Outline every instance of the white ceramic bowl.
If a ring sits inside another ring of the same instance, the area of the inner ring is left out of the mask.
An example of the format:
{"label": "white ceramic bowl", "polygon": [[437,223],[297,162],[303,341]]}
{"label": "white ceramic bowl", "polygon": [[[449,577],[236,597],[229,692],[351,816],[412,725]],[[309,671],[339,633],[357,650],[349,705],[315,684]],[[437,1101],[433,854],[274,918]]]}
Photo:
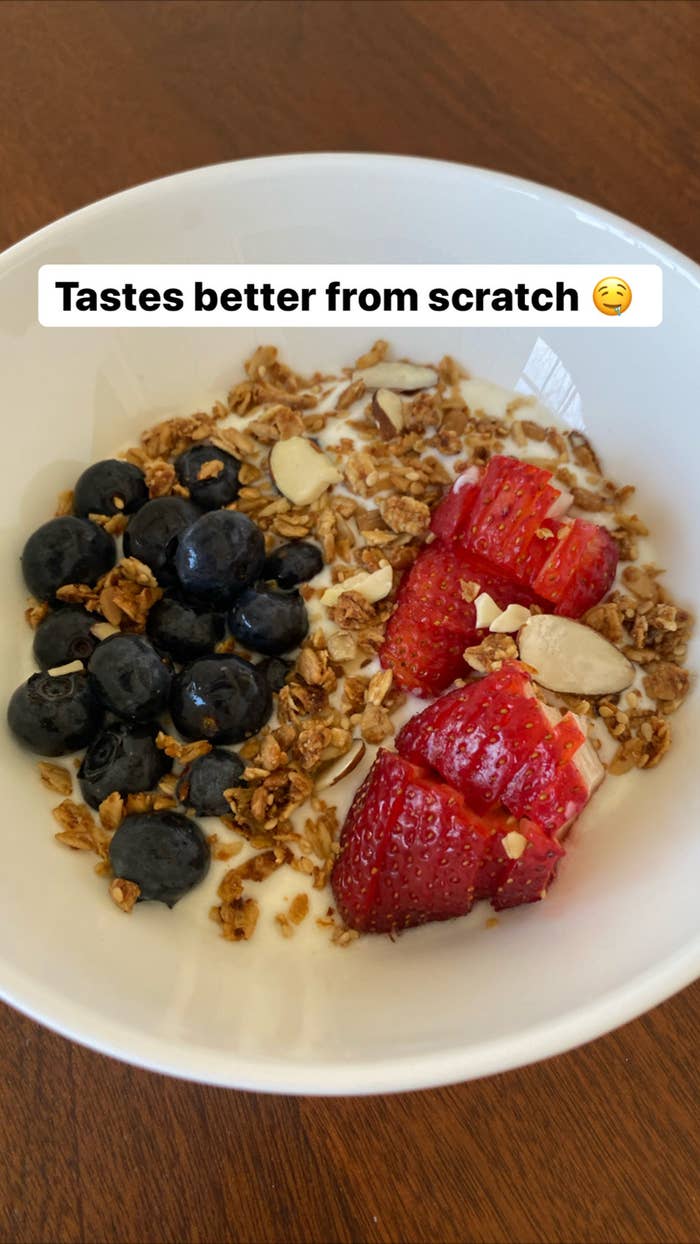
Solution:
{"label": "white ceramic bowl", "polygon": [[[55,847],[48,797],[36,780],[33,762],[3,733],[0,749],[2,816],[0,989],[6,1001],[59,1031],[104,1052],[161,1071],[222,1085],[301,1093],[353,1093],[419,1088],[496,1072],[565,1050],[623,1023],[693,980],[700,964],[700,784],[697,760],[700,702],[695,694],[673,721],[678,740],[659,770],[608,784],[583,824],[558,882],[545,903],[508,914],[487,931],[485,909],[468,920],[430,926],[398,939],[366,938],[347,952],[331,947],[311,926],[287,943],[270,928],[248,944],[232,946],[219,938],[196,891],[173,912],[148,904],[127,919],[110,903],[87,858]],[[639,484],[638,509],[651,522],[669,582],[685,604],[700,606],[697,386],[698,267],[637,228],[596,208],[533,184],[481,170],[427,161],[366,155],[302,155],[222,165],[155,182],[91,206],[41,231],[0,257],[0,365],[5,443],[0,532],[3,579],[0,678],[3,702],[31,667],[18,562],[22,541],[86,464],[115,450],[156,418],[189,411],[224,393],[257,337],[249,330],[85,330],[40,328],[36,318],[36,270],[44,262],[600,262],[602,272],[623,269],[625,262],[659,262],[665,274],[665,319],[658,329],[630,331],[518,330],[391,331],[396,350],[426,360],[450,351],[477,373],[512,387],[526,368],[562,411],[572,397],[611,474]],[[370,343],[366,331],[263,331],[300,370],[345,364]]]}

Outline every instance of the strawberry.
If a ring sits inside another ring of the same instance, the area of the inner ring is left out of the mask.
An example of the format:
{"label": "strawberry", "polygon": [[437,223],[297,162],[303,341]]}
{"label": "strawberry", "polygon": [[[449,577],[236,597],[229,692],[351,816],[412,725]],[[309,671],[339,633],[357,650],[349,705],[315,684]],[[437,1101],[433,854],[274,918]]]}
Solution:
{"label": "strawberry", "polygon": [[502,819],[487,822],[471,811],[457,792],[437,781],[429,772],[381,748],[370,771],[356,794],[341,832],[340,853],[330,879],[340,915],[350,927],[367,932],[390,932],[410,926],[466,914],[473,904],[477,877],[491,836],[504,826]]}
{"label": "strawberry", "polygon": [[459,586],[462,573],[458,556],[451,546],[436,541],[424,547],[400,586],[396,608],[388,623],[380,657],[382,665],[393,670],[395,682],[401,687],[421,695],[437,694],[463,673],[465,666],[462,655],[465,647],[475,641],[475,608],[463,599]]}
{"label": "strawberry", "polygon": [[432,513],[430,527],[434,535],[444,540],[452,540],[458,538],[467,528],[470,515],[480,491],[480,474],[478,468],[469,468],[458,476],[455,482]]}
{"label": "strawberry", "polygon": [[348,926],[363,932],[392,932],[414,925],[468,914],[476,898],[490,898],[497,910],[540,899],[565,851],[532,820],[518,820],[500,811],[479,817],[455,790],[435,780],[429,771],[381,748],[370,771],[356,794],[342,829],[340,852],[330,879],[338,911]]}
{"label": "strawberry", "polygon": [[384,642],[379,653],[383,668],[392,668],[397,685],[420,696],[438,695],[458,677],[472,673],[463,658],[464,649],[479,643],[486,632],[476,628],[476,612],[474,604],[463,597],[461,585],[474,581],[504,609],[511,603],[529,605],[536,603],[546,610],[550,607],[528,588],[518,585],[498,575],[484,562],[461,552],[458,547],[438,539],[423,548],[400,586],[395,610],[387,625]]}
{"label": "strawberry", "polygon": [[488,898],[497,911],[540,900],[555,877],[558,864],[564,853],[563,847],[547,835],[537,823],[531,820],[520,820],[497,830],[489,839],[489,847],[477,877],[475,899]]}
{"label": "strawberry", "polygon": [[503,454],[493,456],[479,482],[472,468],[462,474],[434,512],[431,526],[434,534],[459,546],[472,560],[477,557],[490,571],[528,587],[537,596],[556,606],[556,612],[572,617],[579,617],[606,595],[614,579],[618,558],[617,545],[606,528],[579,518],[562,522],[560,516],[570,501],[570,496],[552,482],[552,473]]}
{"label": "strawberry", "polygon": [[542,525],[548,512],[560,495],[560,491],[551,485],[551,472],[503,455],[495,455],[489,462],[481,484],[479,495],[471,510],[468,529],[463,536],[466,548],[487,559],[498,571],[509,573],[520,580],[519,568],[525,558],[531,541]]}
{"label": "strawberry", "polygon": [[415,763],[430,766],[457,789],[476,810],[485,811],[501,803],[513,816],[533,818],[551,834],[563,833],[582,810],[602,777],[602,769],[575,717],[571,713],[560,719],[560,714],[537,700],[527,670],[515,662],[506,662],[502,669],[446,695],[410,720],[399,733],[396,742],[399,753]]}
{"label": "strawberry", "polygon": [[[432,767],[447,781],[454,785],[477,811],[485,811],[501,801],[501,792],[517,762],[509,756],[504,736],[505,722],[515,711],[520,722],[512,734],[513,739],[530,749],[529,723],[522,720],[523,707],[538,726],[540,716],[527,671],[515,662],[506,662],[501,670],[449,693],[409,720],[399,733],[396,742],[398,753],[415,763]],[[546,723],[540,729],[545,733]]]}

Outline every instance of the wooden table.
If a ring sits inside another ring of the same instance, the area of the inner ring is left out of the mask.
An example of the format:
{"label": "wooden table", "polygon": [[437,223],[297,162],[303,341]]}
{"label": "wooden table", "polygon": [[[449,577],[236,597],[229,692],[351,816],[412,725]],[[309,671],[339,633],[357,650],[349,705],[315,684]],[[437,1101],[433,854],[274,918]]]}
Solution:
{"label": "wooden table", "polygon": [[[304,149],[378,150],[428,155],[502,169],[580,195],[635,221],[695,257],[699,252],[700,5],[682,2],[398,2],[68,3],[0,3],[0,246],[5,247],[67,211],[136,183],[209,162]],[[570,1242],[650,1244],[700,1240],[697,1138],[699,984],[644,1018],[584,1049],[523,1071],[439,1091],[365,1100],[292,1100],[208,1089],[129,1069],[64,1041],[7,1009],[0,1018],[0,1237],[11,1242],[281,1242]]]}

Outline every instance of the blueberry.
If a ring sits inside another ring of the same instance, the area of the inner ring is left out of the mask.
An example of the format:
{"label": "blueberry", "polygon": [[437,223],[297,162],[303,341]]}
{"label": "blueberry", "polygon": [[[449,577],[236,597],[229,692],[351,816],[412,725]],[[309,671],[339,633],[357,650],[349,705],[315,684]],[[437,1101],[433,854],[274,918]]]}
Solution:
{"label": "blueberry", "polygon": [[172,811],[127,816],[114,834],[110,846],[110,862],[115,876],[134,882],[140,887],[139,901],[160,901],[170,907],[203,880],[208,871],[210,860],[209,846],[199,826],[185,815]]}
{"label": "blueberry", "polygon": [[154,740],[158,727],[151,725],[128,725],[117,721],[106,726],[89,746],[78,772],[83,799],[94,809],[115,790],[123,795],[154,789],[162,776],[172,768],[172,760],[160,749],[156,747]]}
{"label": "blueberry", "polygon": [[202,611],[191,605],[172,598],[165,598],[158,602],[149,612],[147,624],[148,633],[154,644],[179,662],[187,662],[198,656],[213,652],[216,643],[222,639],[225,631],[225,620],[222,614]]}
{"label": "blueberry", "polygon": [[61,666],[76,660],[87,662],[99,642],[91,631],[97,619],[79,606],[65,606],[48,614],[39,625],[35,633],[33,649],[35,659],[43,670]]}
{"label": "blueberry", "polygon": [[171,714],[176,727],[183,736],[190,739],[207,739],[214,743],[233,743],[255,734],[269,718],[272,707],[272,695],[265,677],[248,661],[230,654],[222,654],[195,660],[174,677],[171,698]]}
{"label": "blueberry", "polygon": [[[240,462],[229,453],[209,444],[200,444],[188,449],[175,460],[175,468],[180,482],[188,488],[193,501],[206,510],[213,510],[229,504],[237,497],[240,488],[239,477]],[[218,475],[202,479],[198,478],[201,471],[209,462],[218,462],[224,464]]]}
{"label": "blueberry", "polygon": [[245,766],[237,753],[220,748],[215,748],[209,753],[194,760],[182,773],[177,788],[178,798],[198,814],[204,816],[222,816],[230,814],[231,809],[224,796],[224,791],[247,783],[241,781]]}
{"label": "blueberry", "polygon": [[92,513],[111,516],[121,513],[130,514],[136,511],[148,501],[148,492],[143,473],[137,466],[117,459],[107,459],[93,464],[82,473],[74,488],[74,509],[76,514],[85,517]]}
{"label": "blueberry", "polygon": [[257,669],[264,675],[272,692],[279,692],[285,684],[287,679],[293,668],[293,663],[284,660],[278,657],[268,657],[257,663]]}
{"label": "blueberry", "polygon": [[282,590],[291,589],[311,579],[321,571],[324,564],[321,552],[317,546],[309,542],[301,541],[292,541],[277,548],[266,560],[261,577],[265,580],[274,580]]}
{"label": "blueberry", "polygon": [[83,672],[54,676],[41,672],[33,675],[15,691],[9,703],[7,717],[9,728],[15,736],[32,750],[44,756],[59,756],[82,748],[94,737],[102,722],[103,710],[94,694],[88,675]]}
{"label": "blueberry", "polygon": [[71,516],[60,516],[41,525],[27,540],[22,555],[22,567],[25,581],[31,593],[40,600],[51,600],[60,586],[72,583],[85,583],[93,586],[101,576],[112,568],[116,559],[116,546],[113,538],[101,528],[85,519]]}
{"label": "blueberry", "polygon": [[285,593],[259,583],[256,588],[248,588],[241,593],[229,615],[229,625],[233,636],[250,649],[273,657],[297,648],[308,632],[308,618],[305,604],[298,592]]}
{"label": "blueberry", "polygon": [[217,608],[226,608],[231,605],[241,589],[258,578],[263,566],[265,554],[263,535],[259,528],[244,515],[230,510],[220,510],[205,514],[190,526],[180,539],[175,559],[177,575],[186,594]]}
{"label": "blueberry", "polygon": [[171,670],[148,640],[138,635],[116,634],[101,642],[91,657],[88,668],[99,699],[118,717],[135,721],[149,721],[157,716],[167,707],[171,681]]}
{"label": "blueberry", "polygon": [[133,556],[150,567],[161,585],[172,586],[177,583],[173,561],[179,538],[184,531],[200,516],[201,510],[191,502],[181,497],[171,496],[148,501],[131,519],[124,535],[124,556]]}

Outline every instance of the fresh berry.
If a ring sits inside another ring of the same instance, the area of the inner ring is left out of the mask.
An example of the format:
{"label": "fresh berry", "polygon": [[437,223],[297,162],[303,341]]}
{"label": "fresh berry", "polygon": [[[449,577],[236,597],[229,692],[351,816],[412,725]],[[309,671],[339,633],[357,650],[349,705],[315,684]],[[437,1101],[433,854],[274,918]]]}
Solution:
{"label": "fresh berry", "polygon": [[253,735],[267,722],[272,709],[272,694],[263,673],[245,659],[229,654],[197,658],[174,677],[171,699],[171,714],[176,727],[184,737],[195,740],[206,739],[214,743],[234,743]]}
{"label": "fresh berry", "polygon": [[63,606],[47,615],[38,626],[34,638],[33,652],[38,665],[43,669],[59,667],[77,660],[87,662],[99,642],[92,632],[97,618],[78,606]]}
{"label": "fresh berry", "polygon": [[98,526],[85,519],[71,516],[61,516],[44,523],[27,540],[22,555],[22,568],[25,581],[31,593],[40,600],[52,600],[59,588],[70,583],[84,583],[93,586],[101,576],[111,569],[116,559],[116,546],[113,537]]}
{"label": "fresh berry", "polygon": [[111,516],[121,513],[130,514],[136,511],[148,501],[148,492],[143,473],[137,466],[118,459],[108,459],[93,464],[82,473],[74,488],[74,509],[76,514],[86,518],[90,513]]}
{"label": "fresh berry", "polygon": [[[179,480],[189,491],[192,500],[204,510],[213,510],[229,504],[237,497],[240,488],[239,479],[240,462],[229,453],[210,444],[199,444],[183,452],[175,461],[175,467]],[[213,467],[217,474],[209,474],[210,464],[217,464]]]}
{"label": "fresh berry", "polygon": [[180,538],[175,559],[175,565],[180,584],[187,595],[218,609],[224,609],[231,606],[242,589],[259,577],[265,558],[264,537],[259,528],[245,515],[229,510],[219,510],[205,514],[194,522]]}
{"label": "fresh berry", "polygon": [[[445,695],[408,721],[399,733],[396,743],[399,754],[415,763],[431,767],[445,780],[461,792],[471,807],[483,812],[502,802],[502,792],[517,760],[511,749],[511,738],[515,743],[518,758],[523,745],[528,748],[532,722],[544,732],[547,725],[534,696],[528,673],[515,662],[508,662],[497,672]],[[527,719],[519,721],[517,727],[511,727],[512,715],[523,708]]]}
{"label": "fresh berry", "polygon": [[205,878],[210,864],[210,848],[198,824],[185,815],[172,811],[152,813],[131,815],[124,820],[113,835],[109,850],[111,866],[115,876],[136,883],[140,889],[139,901],[160,901],[171,907]]}
{"label": "fresh berry", "polygon": [[84,800],[93,808],[98,808],[101,802],[115,791],[122,795],[153,790],[159,781],[172,767],[172,761],[163,750],[156,747],[154,740],[158,727],[150,725],[129,725],[118,721],[106,726],[89,746],[77,774]]}
{"label": "fresh berry", "polygon": [[86,746],[97,732],[102,722],[103,710],[95,696],[88,675],[83,672],[52,676],[43,672],[33,675],[15,691],[9,703],[7,717],[9,728],[16,737],[33,751],[45,756],[59,756]]}
{"label": "fresh berry", "polygon": [[605,528],[578,518],[560,520],[571,498],[553,482],[552,472],[504,455],[493,456],[478,484],[472,478],[472,468],[460,476],[434,512],[430,526],[434,534],[481,560],[492,571],[527,587],[565,616],[579,617],[604,597],[614,579],[618,558],[618,546]]}
{"label": "fresh berry", "polygon": [[466,548],[484,558],[500,573],[509,574],[521,581],[519,566],[526,556],[531,540],[542,526],[549,511],[561,493],[551,485],[551,472],[503,455],[496,455],[490,459],[481,483],[479,493],[468,520],[468,527],[463,539]]}
{"label": "fresh berry", "polygon": [[180,536],[201,514],[201,510],[190,501],[178,496],[167,496],[148,501],[131,519],[125,532],[123,545],[125,556],[133,556],[151,568],[159,582],[166,587],[174,586],[177,582],[173,562]]}
{"label": "fresh berry", "polygon": [[458,539],[467,529],[469,520],[480,491],[480,474],[478,468],[469,468],[459,476],[432,513],[430,527],[435,536],[447,541]]}
{"label": "fresh berry", "polygon": [[525,668],[509,661],[498,671],[445,695],[406,723],[396,740],[398,752],[412,762],[432,767],[444,781],[451,783],[477,811],[484,811],[502,804],[515,818],[530,817],[551,834],[562,833],[584,808],[602,777],[602,769],[575,717],[570,713],[563,716],[537,699]]}
{"label": "fresh berry", "polygon": [[269,657],[257,663],[258,672],[263,674],[272,692],[279,692],[285,684],[293,668],[293,662],[286,661],[278,657]]}
{"label": "fresh berry", "polygon": [[247,588],[238,597],[229,615],[229,626],[232,634],[245,648],[271,656],[277,656],[296,649],[308,633],[308,617],[304,601],[298,592],[282,592],[274,588],[260,584],[255,588]]}
{"label": "fresh berry", "polygon": [[395,682],[402,688],[423,696],[437,695],[458,677],[472,672],[463,659],[464,648],[479,644],[485,632],[475,627],[475,606],[463,596],[462,585],[475,582],[503,608],[512,603],[528,605],[541,602],[529,589],[498,576],[484,563],[463,553],[455,545],[437,540],[423,548],[400,586],[395,610],[387,625],[385,639],[379,654],[382,666],[393,670]]}
{"label": "fresh berry", "polygon": [[242,780],[245,766],[237,753],[221,748],[216,748],[207,754],[197,758],[184,770],[179,780],[177,791],[179,799],[199,815],[220,817],[230,814],[231,809],[224,795],[224,791],[247,784]]}
{"label": "fresh berry", "polygon": [[282,590],[289,590],[315,577],[322,569],[324,564],[320,549],[312,543],[299,540],[281,545],[266,559],[261,576],[262,580],[274,580]]}
{"label": "fresh berry", "polygon": [[489,838],[501,821],[481,818],[471,811],[458,793],[434,779],[429,772],[381,748],[371,770],[356,793],[342,831],[339,854],[331,880],[338,911],[350,927],[368,932],[391,932],[404,927],[466,914],[473,904],[477,879]]}
{"label": "fresh berry", "polygon": [[612,585],[616,572],[619,554],[618,545],[606,528],[578,518],[569,523],[562,524],[550,555],[533,581],[533,587],[546,599],[556,605],[556,613],[575,618],[579,617],[600,600]]}
{"label": "fresh berry", "polygon": [[177,661],[185,662],[214,651],[216,644],[223,638],[225,630],[225,619],[222,614],[206,611],[173,598],[163,598],[148,611],[147,632],[153,643],[158,649],[166,652]]}
{"label": "fresh berry", "polygon": [[91,657],[88,668],[98,697],[104,705],[120,718],[131,721],[152,721],[168,706],[171,680],[171,670],[147,639],[139,635],[116,634],[101,642]]}
{"label": "fresh berry", "polygon": [[477,877],[475,899],[488,898],[497,911],[540,900],[555,877],[559,862],[564,854],[564,848],[533,821],[524,820],[518,821],[512,820],[501,827],[490,837],[487,852]]}

